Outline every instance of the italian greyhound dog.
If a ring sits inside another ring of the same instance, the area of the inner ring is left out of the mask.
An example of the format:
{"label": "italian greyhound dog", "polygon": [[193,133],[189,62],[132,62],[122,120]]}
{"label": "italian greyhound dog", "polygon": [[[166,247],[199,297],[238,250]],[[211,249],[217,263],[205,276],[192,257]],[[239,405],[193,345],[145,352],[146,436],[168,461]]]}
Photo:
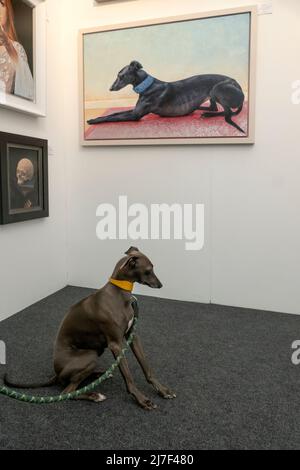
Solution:
{"label": "italian greyhound dog", "polygon": [[[108,283],[94,294],[89,296],[70,308],[60,326],[56,339],[54,349],[54,364],[55,376],[45,384],[23,385],[11,383],[5,376],[5,384],[17,388],[35,388],[52,385],[56,383],[62,384],[65,388],[63,393],[72,393],[87,379],[99,377],[103,372],[97,370],[97,358],[103,354],[104,350],[108,347],[116,359],[123,349],[123,339],[129,336],[134,316],[131,291],[135,282],[146,285],[152,288],[161,288],[162,284],[156,276],[151,261],[135,247],[131,247],[123,258],[118,262]],[[176,398],[176,394],[157,380],[147,362],[140,339],[136,334],[130,346],[143,371],[147,381],[151,384],[160,396],[166,399]],[[127,361],[124,357],[120,362],[119,367],[126,384],[127,391],[144,410],[154,410],[157,406],[137,388],[130,372]],[[79,396],[78,399],[99,402],[107,398],[100,393],[91,392]]]}
{"label": "italian greyhound dog", "polygon": [[[125,66],[118,74],[117,78],[111,87],[109,91],[116,91],[120,90],[128,85],[132,85],[134,90],[139,96],[138,100],[134,109],[96,118],[87,121],[90,125],[108,122],[138,121],[144,116],[150,113],[156,114],[162,117],[172,117],[185,116],[190,114],[197,110],[205,110],[201,117],[208,118],[212,118],[218,116],[224,116],[226,122],[234,127],[244,134],[245,132],[232,120],[232,116],[238,115],[242,110],[244,102],[244,94],[241,87],[236,80],[227,76],[214,74],[198,75],[185,79],[173,82],[165,82],[153,77],[143,70],[143,66],[137,61],[132,61],[129,65]],[[209,106],[200,106],[209,99],[211,101]],[[223,111],[218,111],[217,102],[222,106]]]}

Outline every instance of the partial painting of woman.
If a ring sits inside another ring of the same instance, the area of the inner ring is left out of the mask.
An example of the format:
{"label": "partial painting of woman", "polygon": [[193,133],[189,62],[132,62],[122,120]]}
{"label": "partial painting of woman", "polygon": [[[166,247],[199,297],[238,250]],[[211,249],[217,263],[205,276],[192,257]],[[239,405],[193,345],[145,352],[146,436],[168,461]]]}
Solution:
{"label": "partial painting of woman", "polygon": [[24,47],[18,42],[14,22],[14,15],[11,0],[0,0],[0,91],[18,96],[30,100],[34,100],[34,83],[31,71],[28,62],[26,53]]}

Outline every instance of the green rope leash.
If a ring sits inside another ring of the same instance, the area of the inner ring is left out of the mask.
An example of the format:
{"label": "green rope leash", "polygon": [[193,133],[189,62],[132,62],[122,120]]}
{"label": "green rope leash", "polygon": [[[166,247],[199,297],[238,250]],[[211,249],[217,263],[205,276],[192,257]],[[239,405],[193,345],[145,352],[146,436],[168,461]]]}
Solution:
{"label": "green rope leash", "polygon": [[15,399],[19,401],[36,404],[47,404],[60,402],[75,399],[82,394],[93,391],[97,387],[104,381],[110,377],[113,372],[118,366],[120,362],[124,357],[128,349],[134,338],[137,325],[137,315],[134,318],[133,324],[131,328],[131,332],[127,340],[125,341],[126,345],[122,350],[120,354],[115,361],[107,371],[99,378],[91,384],[76,391],[71,393],[58,395],[59,396],[32,396],[20,393],[8,388],[4,386],[0,387],[0,394],[4,395],[10,398]]}

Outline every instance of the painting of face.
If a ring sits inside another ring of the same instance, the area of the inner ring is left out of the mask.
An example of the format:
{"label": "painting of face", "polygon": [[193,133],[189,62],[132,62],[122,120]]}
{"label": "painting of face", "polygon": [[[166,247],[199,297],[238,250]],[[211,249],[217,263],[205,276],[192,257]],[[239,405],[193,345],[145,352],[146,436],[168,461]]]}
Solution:
{"label": "painting of face", "polygon": [[47,141],[30,137],[19,136],[0,132],[0,161],[1,165],[0,182],[0,203],[2,215],[0,211],[0,224],[5,224],[40,218],[48,216],[48,162]]}
{"label": "painting of face", "polygon": [[47,29],[46,25],[47,17],[46,4],[45,0],[0,0],[0,107],[17,111],[36,116],[46,116],[46,79],[47,69],[46,65],[47,59]]}
{"label": "painting of face", "polygon": [[10,195],[9,200],[10,213],[26,209],[31,210],[39,209],[41,207],[42,203],[39,187],[39,151],[31,148],[20,148],[11,146],[9,149],[9,174],[10,178],[9,195]]}
{"label": "painting of face", "polygon": [[7,9],[6,0],[0,0],[0,28],[4,29],[7,23],[8,16],[7,11]]}
{"label": "painting of face", "polygon": [[34,75],[33,52],[33,10],[27,3],[22,0],[0,0],[0,92],[10,95],[14,95],[32,101],[34,100]]}

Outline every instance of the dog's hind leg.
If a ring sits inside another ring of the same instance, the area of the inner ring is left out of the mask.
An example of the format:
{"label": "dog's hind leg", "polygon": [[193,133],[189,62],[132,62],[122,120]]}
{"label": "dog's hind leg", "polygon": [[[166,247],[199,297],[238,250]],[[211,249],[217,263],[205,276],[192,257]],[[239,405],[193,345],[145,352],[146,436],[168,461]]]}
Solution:
{"label": "dog's hind leg", "polygon": [[[232,126],[244,134],[246,133],[241,127],[232,120],[232,116],[236,116],[242,111],[243,107],[244,99],[244,95],[240,87],[231,82],[227,81],[219,84],[215,86],[211,92],[211,97],[223,107],[224,111],[220,112],[206,112],[202,114],[202,117],[207,118],[211,118],[221,116],[225,117],[225,121]],[[232,108],[238,108],[233,112]]]}
{"label": "dog's hind leg", "polygon": [[[216,117],[221,116],[225,117],[226,122],[234,127],[241,132],[245,133],[241,127],[237,125],[233,120],[232,122],[232,116],[236,116],[242,111],[243,107],[244,99],[244,95],[242,90],[238,83],[233,80],[227,80],[214,86],[210,94],[211,98],[221,105],[225,111],[217,112],[207,112],[203,113],[201,117],[206,118],[212,118]],[[238,108],[233,112],[232,108]]]}
{"label": "dog's hind leg", "polygon": [[197,109],[202,110],[213,112],[217,112],[218,110],[217,104],[214,98],[211,98],[210,101],[210,106],[201,106]]}
{"label": "dog's hind leg", "polygon": [[106,396],[102,394],[99,392],[90,392],[81,395],[74,399],[79,400],[84,400],[96,402],[101,402],[105,400],[106,400]]}
{"label": "dog's hind leg", "polygon": [[[95,392],[90,392],[88,393],[82,394],[75,398],[75,400],[86,400],[90,401],[99,402],[104,401],[106,398],[103,394]],[[78,383],[71,383],[66,387],[62,393],[62,394],[66,394],[75,392],[79,385]]]}
{"label": "dog's hind leg", "polygon": [[[99,368],[90,374],[85,381],[86,383],[90,383],[98,379],[107,372],[105,371],[107,370],[101,369]],[[110,374],[109,373],[108,378],[112,378],[113,376],[114,375]]]}
{"label": "dog's hind leg", "polygon": [[225,116],[225,112],[223,111],[219,112],[206,112],[201,115],[202,118],[212,118],[222,116],[224,117]]}
{"label": "dog's hind leg", "polygon": [[[68,385],[63,392],[63,394],[71,393],[76,391],[80,384],[86,379],[95,371],[96,365],[97,353],[94,351],[79,350],[74,352],[59,375],[59,380],[64,383],[69,382]],[[89,392],[81,395],[75,398],[77,400],[87,400],[97,402],[103,401],[107,398],[100,393],[93,392]]]}
{"label": "dog's hind leg", "polygon": [[[226,115],[225,111],[222,111],[218,112],[206,112],[201,115],[201,117],[207,118],[211,118],[221,116],[226,116]],[[229,108],[231,112],[231,116],[235,116],[239,114],[241,112],[242,108],[242,106],[235,111],[232,111],[231,108]]]}

